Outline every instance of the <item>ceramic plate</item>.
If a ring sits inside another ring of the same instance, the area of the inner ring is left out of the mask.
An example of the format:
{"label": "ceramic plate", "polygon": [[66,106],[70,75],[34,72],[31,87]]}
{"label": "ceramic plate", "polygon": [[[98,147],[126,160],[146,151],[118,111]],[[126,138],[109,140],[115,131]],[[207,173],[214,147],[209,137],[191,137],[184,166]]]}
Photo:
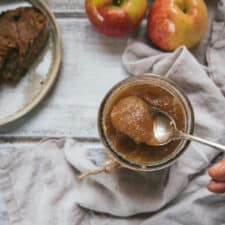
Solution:
{"label": "ceramic plate", "polygon": [[1,0],[0,7],[0,12],[9,9],[13,9],[20,6],[29,6],[33,5],[37,7],[48,17],[49,23],[50,36],[44,50],[31,67],[28,72],[16,85],[2,84],[0,86],[0,126],[7,124],[20,118],[31,111],[35,107],[44,99],[48,92],[51,88],[56,80],[61,60],[62,55],[61,50],[61,42],[59,29],[54,16],[50,11],[45,2],[41,0],[17,1],[19,0]]}

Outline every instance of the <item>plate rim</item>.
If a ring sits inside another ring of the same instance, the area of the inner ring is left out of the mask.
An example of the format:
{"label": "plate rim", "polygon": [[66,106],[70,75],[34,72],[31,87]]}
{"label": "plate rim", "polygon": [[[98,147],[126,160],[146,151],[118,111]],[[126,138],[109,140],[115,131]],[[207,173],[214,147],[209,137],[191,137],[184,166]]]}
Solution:
{"label": "plate rim", "polygon": [[23,107],[17,111],[10,115],[2,119],[0,119],[0,127],[4,126],[13,122],[25,116],[26,115],[36,107],[47,95],[52,88],[56,81],[58,76],[60,67],[62,60],[62,40],[59,26],[53,13],[47,4],[44,0],[26,0],[29,2],[34,6],[39,5],[45,12],[48,16],[52,22],[53,27],[54,25],[55,35],[54,34],[55,42],[55,48],[54,65],[51,70],[51,75],[49,75],[48,80],[48,81],[45,86],[44,85],[42,89],[33,99],[33,100]]}

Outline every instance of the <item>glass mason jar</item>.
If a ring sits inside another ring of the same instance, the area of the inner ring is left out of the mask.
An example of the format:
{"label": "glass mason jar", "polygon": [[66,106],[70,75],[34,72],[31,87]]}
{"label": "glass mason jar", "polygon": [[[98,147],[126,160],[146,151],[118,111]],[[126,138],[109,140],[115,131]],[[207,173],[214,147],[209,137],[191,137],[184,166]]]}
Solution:
{"label": "glass mason jar", "polygon": [[105,124],[106,119],[105,118],[107,113],[109,113],[109,109],[112,108],[113,100],[124,90],[130,87],[144,84],[145,85],[150,84],[148,85],[159,87],[163,89],[169,93],[177,99],[182,109],[184,116],[184,123],[183,131],[189,134],[192,134],[194,129],[194,115],[192,107],[190,102],[186,96],[180,88],[173,82],[167,78],[157,75],[149,74],[145,75],[131,77],[124,80],[120,82],[111,88],[108,92],[103,99],[101,104],[99,108],[98,117],[98,128],[100,140],[105,147],[105,149],[108,153],[110,159],[100,168],[94,171],[91,171],[81,175],[80,178],[90,175],[96,174],[100,172],[111,172],[114,168],[119,167],[123,167],[128,168],[132,170],[139,171],[153,171],[162,169],[167,167],[173,164],[187,148],[190,142],[191,141],[185,140],[180,140],[179,143],[172,152],[165,157],[160,160],[147,162],[143,162],[132,160],[125,156],[120,154],[118,150],[111,143],[107,135]]}

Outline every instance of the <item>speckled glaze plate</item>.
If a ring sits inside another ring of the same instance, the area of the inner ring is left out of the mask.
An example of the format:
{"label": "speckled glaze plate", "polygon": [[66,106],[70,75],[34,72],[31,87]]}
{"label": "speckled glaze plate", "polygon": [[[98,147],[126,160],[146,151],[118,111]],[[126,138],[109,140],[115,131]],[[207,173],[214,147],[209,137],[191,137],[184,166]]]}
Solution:
{"label": "speckled glaze plate", "polygon": [[20,6],[30,6],[32,5],[37,7],[48,17],[49,23],[50,36],[48,41],[44,49],[41,54],[36,60],[29,70],[27,74],[15,85],[4,84],[0,84],[0,127],[14,121],[22,117],[28,113],[42,101],[46,96],[56,80],[58,72],[60,65],[62,55],[61,50],[61,41],[59,29],[54,16],[51,12],[46,4],[43,0],[31,0],[27,1],[21,0],[1,0],[0,5],[0,12],[10,9],[16,8]]}

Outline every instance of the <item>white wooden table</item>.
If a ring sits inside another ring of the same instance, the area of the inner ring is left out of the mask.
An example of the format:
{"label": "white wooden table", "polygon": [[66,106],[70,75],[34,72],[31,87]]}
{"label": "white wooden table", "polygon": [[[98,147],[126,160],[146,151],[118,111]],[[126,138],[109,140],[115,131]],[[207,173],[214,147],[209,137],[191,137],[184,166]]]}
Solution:
{"label": "white wooden table", "polygon": [[[84,7],[84,0],[47,0],[47,2],[56,15],[62,33],[63,55],[63,62],[59,74],[59,78],[53,90],[44,102],[35,110],[20,120],[12,124],[0,129],[0,138],[1,142],[0,149],[1,153],[12,150],[10,145],[26,145],[47,137],[54,137],[71,136],[80,140],[93,141],[97,140],[96,118],[98,106],[104,95],[111,86],[122,79],[128,76],[121,64],[121,55],[127,43],[127,38],[119,39],[107,38],[100,34],[96,33],[86,17]],[[9,225],[7,213],[0,193],[0,225]]]}

